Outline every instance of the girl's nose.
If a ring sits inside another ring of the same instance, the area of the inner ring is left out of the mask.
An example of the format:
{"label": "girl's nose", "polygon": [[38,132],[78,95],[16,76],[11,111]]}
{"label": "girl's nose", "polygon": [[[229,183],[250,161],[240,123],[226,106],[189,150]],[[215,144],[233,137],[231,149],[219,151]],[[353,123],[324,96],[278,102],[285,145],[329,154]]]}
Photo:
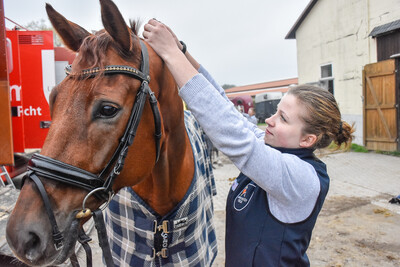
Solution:
{"label": "girl's nose", "polygon": [[273,123],[273,118],[272,120],[273,116],[273,114],[272,116],[266,119],[265,118],[265,122],[269,127],[271,125],[272,127]]}

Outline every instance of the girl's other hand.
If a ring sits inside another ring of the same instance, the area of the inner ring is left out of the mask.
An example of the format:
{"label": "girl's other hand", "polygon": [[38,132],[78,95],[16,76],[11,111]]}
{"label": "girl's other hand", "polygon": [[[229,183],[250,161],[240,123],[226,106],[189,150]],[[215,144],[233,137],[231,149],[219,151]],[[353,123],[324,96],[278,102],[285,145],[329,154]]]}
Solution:
{"label": "girl's other hand", "polygon": [[181,45],[178,40],[176,36],[169,27],[158,21],[152,18],[144,27],[143,37],[150,45],[154,49],[158,55],[164,59],[173,53],[180,50],[179,44]]}

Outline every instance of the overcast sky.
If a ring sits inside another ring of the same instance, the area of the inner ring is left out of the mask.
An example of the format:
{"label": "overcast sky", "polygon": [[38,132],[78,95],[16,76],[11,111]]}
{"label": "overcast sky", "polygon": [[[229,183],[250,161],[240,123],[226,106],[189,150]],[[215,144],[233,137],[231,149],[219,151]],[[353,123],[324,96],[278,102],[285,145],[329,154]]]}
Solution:
{"label": "overcast sky", "polygon": [[[171,27],[180,39],[184,41],[191,53],[213,76],[221,84],[233,84],[238,86],[297,77],[296,40],[288,40],[284,38],[307,5],[310,0],[197,0],[114,0],[127,22],[131,19],[140,19],[145,23],[151,18],[156,18]],[[99,0],[4,0],[5,16],[10,19],[22,25],[26,25],[30,22],[45,19],[50,26],[45,10],[45,2],[50,3],[54,8],[68,19],[78,24],[89,31],[102,29]],[[6,20],[6,26],[10,28],[15,25]]]}

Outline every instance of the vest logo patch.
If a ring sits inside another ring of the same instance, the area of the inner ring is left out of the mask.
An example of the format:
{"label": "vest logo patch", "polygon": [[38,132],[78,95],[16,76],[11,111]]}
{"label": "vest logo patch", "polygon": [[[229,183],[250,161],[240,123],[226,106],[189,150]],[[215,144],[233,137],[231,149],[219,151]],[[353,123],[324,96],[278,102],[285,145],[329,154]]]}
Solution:
{"label": "vest logo patch", "polygon": [[188,225],[188,217],[183,217],[185,218],[181,218],[173,221],[173,228],[174,230],[184,227]]}
{"label": "vest logo patch", "polygon": [[233,206],[236,211],[240,211],[244,209],[249,204],[254,193],[254,189],[257,187],[254,184],[250,183],[246,185],[246,186],[236,197],[234,201]]}

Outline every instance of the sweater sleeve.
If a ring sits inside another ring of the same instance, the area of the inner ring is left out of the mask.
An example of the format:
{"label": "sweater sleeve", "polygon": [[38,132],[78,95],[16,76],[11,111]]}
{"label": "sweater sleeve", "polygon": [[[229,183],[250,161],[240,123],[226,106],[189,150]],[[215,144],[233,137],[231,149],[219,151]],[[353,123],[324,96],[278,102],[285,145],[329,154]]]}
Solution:
{"label": "sweater sleeve", "polygon": [[[229,157],[238,169],[251,179],[259,186],[268,193],[269,198],[278,214],[273,214],[283,221],[296,222],[306,218],[312,211],[319,193],[319,180],[313,167],[296,156],[282,153],[264,144],[264,140],[258,135],[259,131],[255,130],[250,126],[256,126],[251,123],[238,112],[230,101],[226,101],[226,94],[220,91],[201,74],[197,74],[182,87],[179,93],[206,133],[217,149]],[[285,209],[289,212],[281,214]]]}
{"label": "sweater sleeve", "polygon": [[[226,101],[232,105],[234,105],[233,104],[226,95],[224,90],[214,79],[205,68],[201,65],[198,71],[203,75],[214,88]],[[241,118],[243,121],[243,126],[247,128],[254,132],[254,133],[259,139],[263,139],[265,133],[260,129],[255,124],[250,122],[247,118]],[[239,113],[238,111],[239,115],[243,115]]]}
{"label": "sweater sleeve", "polygon": [[200,73],[212,84],[215,89],[216,90],[228,101],[230,101],[228,97],[227,97],[223,88],[219,85],[205,68],[201,65],[200,66],[199,70],[198,68],[199,73]]}

